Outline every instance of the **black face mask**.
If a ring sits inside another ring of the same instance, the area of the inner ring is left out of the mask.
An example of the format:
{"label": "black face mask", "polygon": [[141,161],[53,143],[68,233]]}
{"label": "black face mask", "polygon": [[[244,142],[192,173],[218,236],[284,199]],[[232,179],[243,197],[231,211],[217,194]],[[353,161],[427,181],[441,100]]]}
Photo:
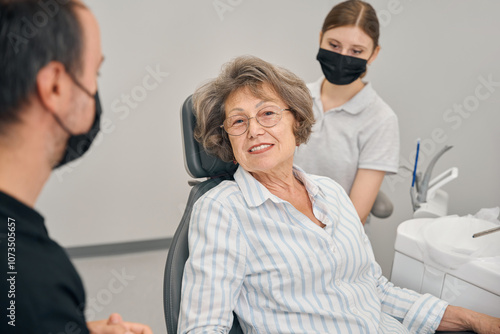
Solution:
{"label": "black face mask", "polygon": [[329,82],[336,85],[346,85],[352,83],[362,75],[366,70],[367,60],[349,56],[342,55],[338,53],[330,51],[320,48],[316,58],[320,62],[323,73]]}
{"label": "black face mask", "polygon": [[94,94],[91,93],[72,76],[70,76],[77,86],[81,89],[88,95],[95,100],[95,118],[90,130],[87,133],[78,135],[73,135],[69,130],[55,114],[53,115],[58,123],[70,136],[67,143],[65,151],[61,160],[54,168],[57,168],[66,164],[84,155],[89,149],[93,141],[99,132],[100,130],[100,119],[102,112],[98,91]]}

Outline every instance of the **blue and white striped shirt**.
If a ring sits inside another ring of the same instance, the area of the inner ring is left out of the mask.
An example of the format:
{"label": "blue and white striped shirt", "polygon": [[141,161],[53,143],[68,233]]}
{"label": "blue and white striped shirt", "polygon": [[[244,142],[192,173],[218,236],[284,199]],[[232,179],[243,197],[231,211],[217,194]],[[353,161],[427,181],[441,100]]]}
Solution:
{"label": "blue and white striped shirt", "polygon": [[235,181],[225,181],[198,200],[194,207],[190,224],[189,237],[190,256],[186,263],[183,279],[181,308],[179,320],[179,333],[227,333],[232,326],[234,310],[245,333],[427,333],[436,331],[448,303],[427,294],[421,295],[412,291],[395,287],[382,274],[380,266],[376,263],[370,244],[351,201],[341,187],[329,178],[309,175],[294,166],[294,174],[305,185],[312,203],[314,215],[326,226],[321,228],[287,202],[275,196],[240,166],[235,175]]}

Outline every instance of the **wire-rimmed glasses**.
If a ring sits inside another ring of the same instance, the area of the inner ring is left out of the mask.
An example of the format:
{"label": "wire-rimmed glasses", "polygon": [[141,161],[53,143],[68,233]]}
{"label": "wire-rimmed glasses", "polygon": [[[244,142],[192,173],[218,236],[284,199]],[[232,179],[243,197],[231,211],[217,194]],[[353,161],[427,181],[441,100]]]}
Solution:
{"label": "wire-rimmed glasses", "polygon": [[281,109],[277,106],[268,106],[258,111],[255,117],[249,117],[245,115],[237,115],[231,116],[225,119],[223,124],[219,126],[224,129],[229,135],[234,136],[239,136],[245,133],[248,129],[251,118],[255,118],[260,125],[264,127],[269,128],[277,125],[282,118],[282,112],[286,110],[291,111],[291,109],[285,108]]}

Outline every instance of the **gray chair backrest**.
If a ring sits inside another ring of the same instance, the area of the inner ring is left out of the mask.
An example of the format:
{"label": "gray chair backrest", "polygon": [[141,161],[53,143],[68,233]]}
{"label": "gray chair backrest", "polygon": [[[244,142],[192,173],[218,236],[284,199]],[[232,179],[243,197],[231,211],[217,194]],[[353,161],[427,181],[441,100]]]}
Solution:
{"label": "gray chair backrest", "polygon": [[[181,123],[183,138],[185,165],[186,169],[191,176],[197,178],[210,178],[207,180],[197,184],[191,190],[183,216],[177,229],[173,237],[171,245],[169,249],[164,276],[164,310],[167,330],[169,334],[176,334],[180,309],[182,277],[185,263],[189,255],[188,242],[188,235],[189,223],[193,206],[201,196],[224,180],[231,179],[237,167],[232,163],[228,163],[224,162],[218,158],[206,153],[203,148],[194,138],[193,133],[196,123],[196,118],[194,112],[191,95],[189,96],[184,103],[181,109]],[[242,330],[236,316],[234,316],[233,326],[230,332],[232,334],[243,334]]]}

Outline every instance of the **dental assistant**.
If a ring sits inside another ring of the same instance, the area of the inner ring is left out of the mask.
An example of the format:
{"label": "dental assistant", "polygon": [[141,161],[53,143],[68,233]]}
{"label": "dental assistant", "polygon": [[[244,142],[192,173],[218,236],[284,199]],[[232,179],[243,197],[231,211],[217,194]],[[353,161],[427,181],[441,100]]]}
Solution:
{"label": "dental assistant", "polygon": [[363,224],[366,222],[376,198],[385,175],[397,173],[399,162],[399,130],[397,117],[389,105],[382,100],[370,84],[361,80],[366,74],[367,66],[374,62],[380,50],[379,41],[379,23],[375,11],[371,5],[363,1],[349,0],[336,5],[325,18],[320,36],[320,47],[317,57],[324,75],[315,82],[308,84],[313,100],[313,109],[316,122],[312,130],[312,134],[308,142],[298,148],[295,157],[295,163],[309,173],[330,177],[341,185],[348,194]]}

